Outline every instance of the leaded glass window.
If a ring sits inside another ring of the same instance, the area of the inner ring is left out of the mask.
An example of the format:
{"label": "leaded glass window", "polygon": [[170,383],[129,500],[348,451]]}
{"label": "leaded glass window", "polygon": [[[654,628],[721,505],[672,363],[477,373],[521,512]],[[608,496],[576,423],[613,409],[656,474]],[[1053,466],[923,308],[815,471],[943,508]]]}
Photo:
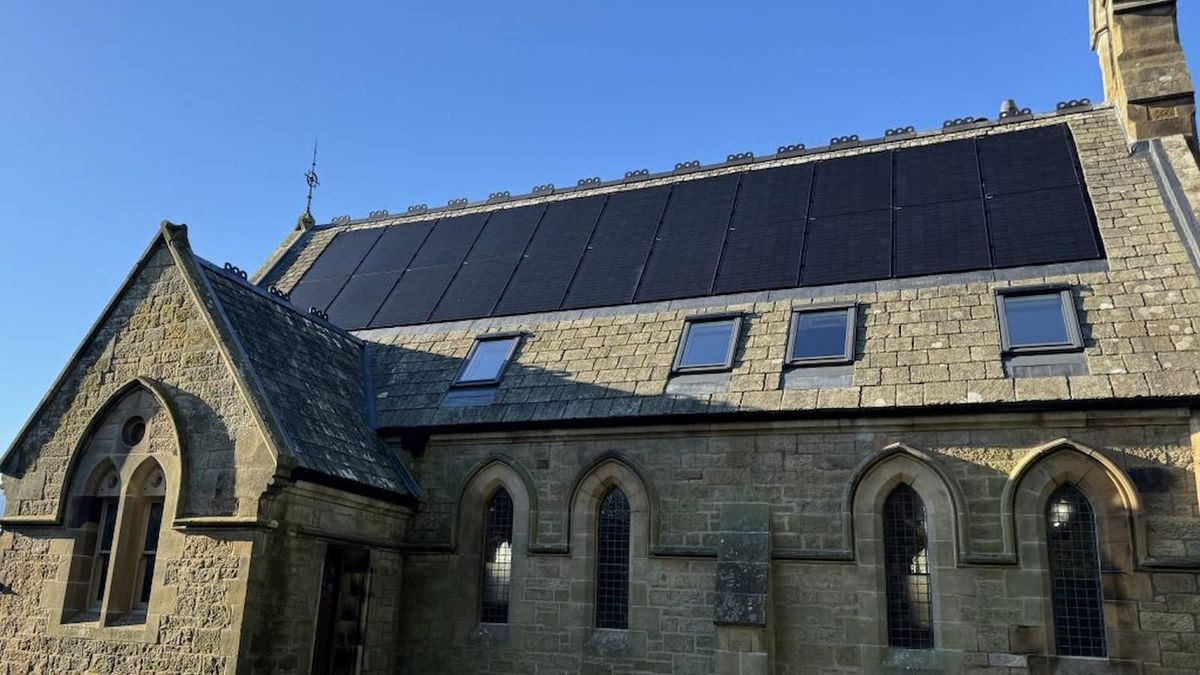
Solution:
{"label": "leaded glass window", "polygon": [[886,499],[883,510],[883,536],[886,578],[888,640],[890,646],[914,649],[930,649],[934,645],[928,543],[925,509],[919,496],[909,485],[899,485]]}
{"label": "leaded glass window", "polygon": [[600,506],[597,542],[596,605],[596,627],[624,629],[628,626],[630,547],[630,508],[626,495],[618,488],[613,488],[603,499]]}
{"label": "leaded glass window", "polygon": [[1102,657],[1106,655],[1106,637],[1103,612],[1103,596],[1094,513],[1085,495],[1075,486],[1068,484],[1059,488],[1050,498],[1047,505],[1047,545],[1057,654],[1069,656]]}
{"label": "leaded glass window", "polygon": [[501,487],[492,497],[485,516],[480,621],[487,623],[507,623],[510,596],[514,511],[513,502],[508,491]]}

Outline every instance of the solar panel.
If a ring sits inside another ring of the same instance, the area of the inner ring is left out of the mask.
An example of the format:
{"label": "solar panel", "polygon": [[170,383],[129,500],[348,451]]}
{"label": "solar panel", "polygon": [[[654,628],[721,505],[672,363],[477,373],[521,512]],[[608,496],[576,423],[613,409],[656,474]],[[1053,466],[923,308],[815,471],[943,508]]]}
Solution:
{"label": "solar panel", "polygon": [[484,316],[490,314],[518,263],[545,210],[544,205],[497,211],[488,221],[463,265],[430,317],[431,321],[445,321]]}
{"label": "solar panel", "polygon": [[411,269],[403,274],[369,325],[372,328],[403,325],[426,322],[438,301],[450,283],[460,265],[456,264],[441,264],[415,269]]}
{"label": "solar panel", "polygon": [[988,196],[1075,185],[1080,182],[1076,172],[1074,145],[1065,124],[983,137],[978,140],[983,176]]}
{"label": "solar panel", "polygon": [[401,275],[401,272],[384,272],[370,275],[356,275],[349,280],[327,310],[330,322],[348,329],[366,328]]}
{"label": "solar panel", "polygon": [[305,274],[305,280],[333,277],[348,277],[352,274],[383,232],[383,227],[342,232],[334,237]]}
{"label": "solar panel", "polygon": [[978,196],[972,199],[899,208],[896,213],[895,256],[895,275],[899,277],[946,273],[977,269],[987,269],[990,265],[990,254],[983,200]]}
{"label": "solar panel", "polygon": [[891,274],[892,240],[892,209],[886,209],[809,219],[801,277],[802,285],[830,284],[889,278]]}
{"label": "solar panel", "polygon": [[1091,259],[1104,255],[1088,197],[1079,177],[1073,141],[1065,124],[758,170],[492,211],[343,232],[333,238],[292,292],[293,304],[327,309],[333,322],[354,329],[612,305],[742,292]]}
{"label": "solar panel", "polygon": [[732,174],[711,178],[680,183],[675,186],[645,267],[635,298],[639,302],[709,295],[727,231],[740,176]]}
{"label": "solar panel", "polygon": [[817,167],[812,198],[811,214],[818,217],[839,214],[853,213],[892,207],[892,152],[878,152],[822,161]]}
{"label": "solar panel", "polygon": [[592,307],[627,303],[631,302],[652,241],[661,219],[671,189],[668,185],[611,194],[563,304],[563,308]]}
{"label": "solar panel", "polygon": [[413,223],[409,223],[388,227],[358,268],[355,274],[372,274],[384,272],[401,272],[408,266],[437,221],[430,220]]}
{"label": "solar panel", "polygon": [[1102,254],[1088,206],[1080,187],[1072,186],[1037,191],[996,196],[987,201],[996,267],[1004,267],[1100,258]]}
{"label": "solar panel", "polygon": [[974,139],[946,142],[896,150],[895,157],[896,206],[908,206],[953,201],[971,198],[980,199],[982,195],[979,177],[978,159]]}
{"label": "solar panel", "polygon": [[330,277],[314,279],[310,279],[306,276],[303,280],[296,285],[290,292],[290,302],[303,310],[313,307],[324,311],[329,305],[348,280],[347,277]]}
{"label": "solar panel", "polygon": [[407,268],[419,268],[445,264],[457,265],[462,262],[486,223],[490,214],[486,213],[476,213],[469,215],[439,219],[419,249]]}
{"label": "solar panel", "polygon": [[796,285],[798,279],[814,164],[804,164],[749,172],[743,175],[717,275],[715,293],[730,293],[789,287]]}
{"label": "solar panel", "polygon": [[604,206],[607,197],[595,196],[550,203],[544,216],[495,310],[498,315],[554,310],[558,309],[583,254],[589,238]]}

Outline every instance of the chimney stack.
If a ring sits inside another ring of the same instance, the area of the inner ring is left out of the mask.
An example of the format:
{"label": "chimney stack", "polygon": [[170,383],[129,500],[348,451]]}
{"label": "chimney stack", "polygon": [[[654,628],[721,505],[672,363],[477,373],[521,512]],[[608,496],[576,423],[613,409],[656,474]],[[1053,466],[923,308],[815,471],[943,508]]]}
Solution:
{"label": "chimney stack", "polygon": [[1178,33],[1176,0],[1089,0],[1091,7],[1091,41],[1100,63],[1106,100],[1115,105],[1124,121],[1131,141],[1140,141],[1181,134],[1195,147],[1196,131],[1194,86],[1185,61]]}

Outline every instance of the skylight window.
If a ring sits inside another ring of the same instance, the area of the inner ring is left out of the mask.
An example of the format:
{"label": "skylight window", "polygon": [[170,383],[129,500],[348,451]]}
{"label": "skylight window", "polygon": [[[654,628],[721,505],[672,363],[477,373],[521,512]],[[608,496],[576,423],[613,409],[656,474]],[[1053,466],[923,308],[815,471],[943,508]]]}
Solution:
{"label": "skylight window", "polygon": [[495,384],[499,382],[505,369],[515,353],[520,338],[519,334],[497,334],[478,337],[454,381],[454,386],[467,386]]}
{"label": "skylight window", "polygon": [[824,365],[850,363],[853,359],[856,321],[856,306],[852,305],[825,305],[794,309],[787,350],[787,362],[791,365]]}
{"label": "skylight window", "polygon": [[723,314],[687,318],[673,369],[677,372],[712,372],[732,369],[734,352],[742,320],[741,314]]}
{"label": "skylight window", "polygon": [[1079,350],[1083,347],[1079,324],[1070,290],[1065,288],[1007,289],[998,291],[997,306],[1003,350],[1007,353],[1051,352]]}

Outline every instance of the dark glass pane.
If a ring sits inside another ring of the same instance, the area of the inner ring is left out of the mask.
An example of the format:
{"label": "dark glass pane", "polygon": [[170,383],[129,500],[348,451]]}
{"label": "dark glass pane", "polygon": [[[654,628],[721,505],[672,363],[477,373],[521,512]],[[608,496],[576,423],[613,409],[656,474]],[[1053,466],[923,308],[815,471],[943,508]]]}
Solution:
{"label": "dark glass pane", "polygon": [[516,338],[499,339],[479,341],[458,382],[485,382],[493,380],[499,375],[508,357]]}
{"label": "dark glass pane", "polygon": [[626,495],[618,488],[613,488],[601,502],[597,544],[596,613],[596,627],[624,629],[628,627],[630,531],[630,510]]}
{"label": "dark glass pane", "polygon": [[154,502],[149,505],[149,512],[147,520],[147,530],[145,536],[145,544],[143,550],[148,553],[153,553],[157,551],[163,513],[163,502]]}
{"label": "dark glass pane", "polygon": [[1057,293],[1043,295],[1009,296],[1004,297],[1005,312],[1010,343],[1013,347],[1041,345],[1069,344],[1070,340],[1064,318],[1061,296]]}
{"label": "dark glass pane", "polygon": [[680,367],[724,366],[731,342],[734,337],[733,333],[736,322],[733,318],[728,320],[689,323],[685,336],[686,341],[680,363]]}
{"label": "dark glass pane", "polygon": [[100,553],[97,568],[97,572],[98,576],[96,585],[97,591],[94,600],[98,602],[102,601],[105,592],[110,555],[107,553]]}
{"label": "dark glass pane", "polygon": [[506,490],[500,489],[492,499],[486,514],[482,579],[481,622],[507,623],[512,565],[512,546],[514,510],[512,499]]}
{"label": "dark glass pane", "polygon": [[933,629],[931,591],[925,511],[921,499],[909,485],[901,485],[894,490],[885,502],[883,513],[883,526],[886,580],[888,637],[890,646],[917,649],[933,648]]}
{"label": "dark glass pane", "polygon": [[1106,655],[1106,639],[1103,608],[1103,597],[1095,522],[1092,509],[1087,499],[1075,486],[1067,484],[1051,495],[1047,508],[1048,553],[1057,654],[1068,656],[1102,657]]}
{"label": "dark glass pane", "polygon": [[115,500],[108,500],[105,504],[101,526],[100,551],[111,551],[115,530],[117,511],[117,505]]}
{"label": "dark glass pane", "polygon": [[144,557],[144,571],[139,599],[139,603],[143,605],[147,605],[150,599],[156,559],[156,555],[150,554]]}
{"label": "dark glass pane", "polygon": [[834,310],[805,312],[798,313],[795,318],[795,334],[790,358],[794,360],[838,357],[846,356],[846,335],[849,312],[846,308]]}

